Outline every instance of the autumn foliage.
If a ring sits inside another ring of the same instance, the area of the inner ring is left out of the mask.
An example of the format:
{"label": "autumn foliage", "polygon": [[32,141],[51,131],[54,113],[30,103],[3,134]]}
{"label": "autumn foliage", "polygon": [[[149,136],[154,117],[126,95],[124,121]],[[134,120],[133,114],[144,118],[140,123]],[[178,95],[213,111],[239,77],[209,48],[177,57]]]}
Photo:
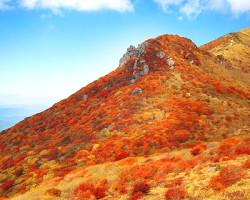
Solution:
{"label": "autumn foliage", "polygon": [[186,193],[185,189],[178,187],[173,187],[175,188],[171,188],[167,189],[166,194],[165,193],[166,200],[179,200],[184,199],[187,195],[187,191]]}
{"label": "autumn foliage", "polygon": [[[218,175],[213,175],[210,184],[214,191],[223,190],[241,179],[245,175],[231,166],[226,167],[225,163],[232,161],[237,162],[245,162],[250,154],[249,123],[249,106],[250,92],[248,83],[250,79],[248,74],[240,70],[243,66],[237,66],[236,59],[231,59],[234,70],[228,70],[218,57],[204,50],[220,45],[227,41],[230,36],[202,48],[198,47],[188,39],[174,35],[164,35],[146,41],[145,52],[139,55],[131,56],[126,63],[107,75],[87,85],[69,97],[57,103],[47,110],[27,118],[14,126],[0,133],[0,196],[7,197],[28,191],[46,181],[55,180],[63,181],[80,168],[86,170],[94,166],[101,166],[107,164],[119,168],[113,173],[117,180],[105,180],[98,183],[90,177],[72,190],[72,196],[81,199],[102,198],[107,196],[110,184],[114,181],[115,191],[120,195],[127,195],[132,200],[140,199],[147,196],[153,187],[162,186],[167,188],[165,199],[181,199],[187,196],[183,179],[169,180],[169,174],[181,174],[203,164],[224,164]],[[63,191],[53,188],[45,194],[54,197],[64,195]],[[248,161],[241,167],[246,171],[249,167]],[[171,67],[167,62],[170,58],[175,62]],[[146,162],[138,162],[138,159],[146,159]],[[146,71],[140,71],[142,66],[146,67]],[[139,89],[139,94],[134,93],[135,88]],[[237,76],[232,76],[235,69]],[[98,179],[105,179],[108,177],[98,177]],[[159,53],[166,56],[160,58]]]}
{"label": "autumn foliage", "polygon": [[79,185],[74,189],[74,193],[75,197],[82,199],[87,199],[91,197],[92,195],[96,198],[99,199],[105,197],[107,189],[107,180],[102,180],[96,187],[94,184],[88,183],[82,183]]}
{"label": "autumn foliage", "polygon": [[210,186],[215,190],[223,190],[228,187],[232,185],[241,180],[244,176],[244,172],[242,168],[237,166],[228,166],[223,168],[222,168],[218,175],[211,178],[210,182]]}

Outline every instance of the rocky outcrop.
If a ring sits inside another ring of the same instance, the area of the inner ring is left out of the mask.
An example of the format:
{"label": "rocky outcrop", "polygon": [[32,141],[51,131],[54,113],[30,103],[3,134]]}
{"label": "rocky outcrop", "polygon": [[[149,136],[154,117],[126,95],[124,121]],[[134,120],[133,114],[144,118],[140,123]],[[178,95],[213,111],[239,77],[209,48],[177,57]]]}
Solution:
{"label": "rocky outcrop", "polygon": [[137,46],[139,47],[136,47],[132,45],[127,48],[127,52],[123,55],[121,59],[120,58],[119,66],[122,66],[127,63],[130,59],[134,57],[138,57],[138,58],[145,54],[146,50],[146,48],[148,45],[147,41],[142,43]]}

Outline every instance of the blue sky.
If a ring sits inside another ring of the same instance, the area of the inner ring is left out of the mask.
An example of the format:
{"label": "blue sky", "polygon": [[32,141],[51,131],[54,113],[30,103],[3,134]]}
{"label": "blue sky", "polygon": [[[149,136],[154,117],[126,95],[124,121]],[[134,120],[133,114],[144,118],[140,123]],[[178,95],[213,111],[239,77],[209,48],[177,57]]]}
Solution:
{"label": "blue sky", "polygon": [[115,69],[118,65],[120,58],[130,44],[136,45],[146,39],[167,33],[178,34],[189,38],[199,45],[207,42],[229,32],[241,30],[250,26],[250,0],[244,0],[125,0],[0,0],[0,107],[41,105],[48,106],[68,96],[90,82],[102,76]]}

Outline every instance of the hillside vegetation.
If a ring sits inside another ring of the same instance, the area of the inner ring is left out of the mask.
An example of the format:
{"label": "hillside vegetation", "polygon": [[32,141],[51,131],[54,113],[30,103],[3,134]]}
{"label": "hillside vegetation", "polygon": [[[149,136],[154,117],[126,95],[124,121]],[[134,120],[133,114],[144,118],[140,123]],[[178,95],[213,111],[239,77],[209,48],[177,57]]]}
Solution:
{"label": "hillside vegetation", "polygon": [[250,29],[226,35],[199,48],[191,40],[175,35],[163,35],[146,41],[136,47],[130,46],[120,61],[120,66],[114,71],[81,89],[74,94],[45,111],[28,118],[0,134],[0,197],[15,200],[81,200],[85,199],[156,200],[250,200],[250,59]]}

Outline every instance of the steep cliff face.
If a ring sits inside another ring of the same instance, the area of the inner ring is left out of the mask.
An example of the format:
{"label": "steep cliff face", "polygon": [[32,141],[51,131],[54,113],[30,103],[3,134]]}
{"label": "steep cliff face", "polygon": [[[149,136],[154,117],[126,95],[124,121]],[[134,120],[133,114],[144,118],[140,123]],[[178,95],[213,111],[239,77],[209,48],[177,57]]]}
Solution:
{"label": "steep cliff face", "polygon": [[250,38],[249,29],[238,33],[230,34],[199,48],[189,40],[175,35],[164,35],[146,41],[136,47],[130,46],[120,61],[120,65],[116,70],[83,88],[68,98],[56,104],[52,108],[26,119],[15,126],[2,132],[0,136],[0,196],[16,199],[130,199],[205,199],[204,194],[213,199],[222,199],[222,195],[229,199],[239,196],[243,199],[249,199],[249,159],[250,105],[249,42]]}

